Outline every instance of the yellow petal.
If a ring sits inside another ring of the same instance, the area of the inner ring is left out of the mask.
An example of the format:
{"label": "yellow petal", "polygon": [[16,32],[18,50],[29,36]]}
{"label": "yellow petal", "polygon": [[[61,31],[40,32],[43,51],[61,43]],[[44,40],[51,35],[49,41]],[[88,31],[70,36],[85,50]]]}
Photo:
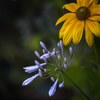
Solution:
{"label": "yellow petal", "polygon": [[78,5],[81,6],[87,6],[87,7],[94,1],[92,0],[77,0]]}
{"label": "yellow petal", "polygon": [[67,27],[72,20],[76,17],[75,14],[71,14],[73,15],[65,21],[59,32],[59,38],[62,38],[64,32]]}
{"label": "yellow petal", "polygon": [[59,38],[60,38],[64,37],[67,32],[64,30],[70,30],[71,24],[70,25],[71,21],[68,22],[67,20],[62,27],[59,33]]}
{"label": "yellow petal", "polygon": [[65,32],[60,32],[59,35],[60,40],[63,36],[65,34],[63,33]]}
{"label": "yellow petal", "polygon": [[100,16],[92,16],[88,19],[95,21],[99,21],[100,23]]}
{"label": "yellow petal", "polygon": [[66,39],[67,34],[71,33],[69,32],[72,31],[74,26],[77,21],[77,18],[74,18],[74,19],[70,21],[70,22],[67,26],[63,33],[64,33],[63,39]]}
{"label": "yellow petal", "polygon": [[80,6],[84,6],[88,7],[89,6],[93,4],[91,3],[95,3],[93,2],[97,0],[77,0],[78,5]]}
{"label": "yellow petal", "polygon": [[87,43],[91,48],[94,42],[94,36],[92,32],[90,30],[86,24],[85,27],[85,39]]}
{"label": "yellow petal", "polygon": [[79,6],[75,3],[69,3],[71,4],[66,4],[62,7],[65,8],[70,11],[72,12],[76,12],[76,10],[77,10]]}
{"label": "yellow petal", "polygon": [[98,0],[88,0],[88,7],[96,5],[97,1]]}
{"label": "yellow petal", "polygon": [[72,34],[73,28],[77,20],[76,18],[72,20],[66,28],[64,32],[63,33],[63,41],[64,45],[68,45],[70,42],[72,38],[72,36],[73,32]]}
{"label": "yellow petal", "polygon": [[91,4],[89,5],[89,9],[91,9],[95,7],[96,4],[97,6],[97,1],[99,0],[93,0]]}
{"label": "yellow petal", "polygon": [[72,31],[70,31],[67,35],[66,33],[66,38],[63,37],[63,43],[64,45],[68,45],[71,41],[72,37]]}
{"label": "yellow petal", "polygon": [[80,41],[82,37],[84,28],[84,21],[77,21],[77,22],[74,27],[73,30],[73,42],[74,44],[78,44]]}
{"label": "yellow petal", "polygon": [[90,11],[91,11],[91,15],[95,15],[100,14],[100,4],[98,5],[94,5],[96,6],[92,7]]}
{"label": "yellow petal", "polygon": [[82,2],[85,0],[77,0],[78,5],[81,6],[82,6]]}
{"label": "yellow petal", "polygon": [[66,14],[64,15],[57,20],[56,25],[57,25],[62,22],[66,20],[66,17],[70,14]]}
{"label": "yellow petal", "polygon": [[95,36],[100,37],[100,24],[97,22],[89,20],[87,20],[86,23],[92,33],[94,33]]}
{"label": "yellow petal", "polygon": [[57,20],[56,25],[57,25],[62,22],[68,19],[68,18],[72,18],[76,15],[73,13],[68,13],[64,15]]}
{"label": "yellow petal", "polygon": [[64,34],[64,30],[65,30],[70,21],[71,20],[66,20],[61,28],[59,32],[59,38],[61,39],[62,38]]}

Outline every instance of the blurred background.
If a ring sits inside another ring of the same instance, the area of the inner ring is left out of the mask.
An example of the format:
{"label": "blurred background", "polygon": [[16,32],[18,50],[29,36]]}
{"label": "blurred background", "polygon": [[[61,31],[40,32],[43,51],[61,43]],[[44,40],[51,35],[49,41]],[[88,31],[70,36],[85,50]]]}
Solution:
{"label": "blurred background", "polygon": [[[22,87],[22,83],[25,79],[29,77],[30,75],[24,72],[23,67],[30,65],[34,65],[34,61],[36,57],[34,53],[35,50],[41,52],[41,48],[39,44],[40,41],[42,41],[46,44],[48,48],[50,48],[54,47],[57,42],[59,41],[59,37],[58,32],[60,28],[60,26],[56,27],[55,23],[59,17],[63,15],[66,11],[61,9],[62,5],[66,3],[75,2],[75,0],[0,0],[0,96],[1,100],[86,100],[84,97],[78,90],[69,80],[65,79],[65,87],[61,89],[58,89],[53,97],[49,97],[48,95],[48,91],[52,84],[52,83],[48,78],[47,80],[37,79],[29,85],[25,87]],[[83,39],[79,45],[75,46],[71,43],[67,48],[66,46],[66,51],[69,46],[72,46],[74,50],[74,54],[72,60],[69,65],[70,66],[67,72],[66,72],[77,85],[88,95],[93,99],[90,100],[100,100],[100,46],[100,38],[95,38],[95,47],[91,48],[89,48]]]}

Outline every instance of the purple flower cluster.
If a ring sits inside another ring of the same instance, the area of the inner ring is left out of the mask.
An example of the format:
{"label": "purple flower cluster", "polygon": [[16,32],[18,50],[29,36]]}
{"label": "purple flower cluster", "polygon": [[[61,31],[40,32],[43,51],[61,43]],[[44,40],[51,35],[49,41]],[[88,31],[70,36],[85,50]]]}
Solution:
{"label": "purple flower cluster", "polygon": [[[70,59],[69,60],[67,58],[64,53],[64,50],[63,45],[61,40],[60,40],[57,45],[57,48],[53,48],[53,50],[51,51],[49,51],[44,43],[40,41],[40,44],[43,50],[43,54],[41,55],[36,51],[34,52],[35,54],[43,63],[39,63],[36,59],[34,62],[35,62],[35,65],[31,66],[28,66],[23,68],[27,73],[38,72],[38,73],[31,77],[25,80],[22,84],[22,86],[25,86],[29,84],[35,79],[38,77],[45,77],[45,75],[48,75],[50,78],[54,83],[51,87],[48,93],[49,96],[53,96],[55,94],[57,86],[57,84],[59,88],[62,88],[64,85],[64,79],[62,73],[62,71],[65,71],[68,67],[68,63]],[[69,50],[70,54],[70,58],[72,57],[72,49],[70,46]],[[60,75],[62,80],[60,83],[59,81]],[[55,76],[57,77],[53,77],[53,74],[57,75]],[[48,65],[49,67],[46,66]]]}

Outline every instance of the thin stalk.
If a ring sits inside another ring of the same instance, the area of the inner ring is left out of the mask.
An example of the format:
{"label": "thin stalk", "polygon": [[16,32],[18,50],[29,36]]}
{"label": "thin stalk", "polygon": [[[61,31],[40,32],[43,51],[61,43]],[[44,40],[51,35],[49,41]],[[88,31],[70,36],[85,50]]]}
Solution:
{"label": "thin stalk", "polygon": [[62,71],[62,74],[74,85],[84,96],[87,100],[92,100],[89,98],[90,97],[86,95],[77,84],[73,81],[72,80],[69,76]]}

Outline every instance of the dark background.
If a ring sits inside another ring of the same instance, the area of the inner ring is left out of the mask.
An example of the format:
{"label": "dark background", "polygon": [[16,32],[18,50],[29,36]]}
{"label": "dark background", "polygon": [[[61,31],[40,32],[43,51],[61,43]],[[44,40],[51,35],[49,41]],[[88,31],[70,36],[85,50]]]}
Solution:
{"label": "dark background", "polygon": [[[3,100],[85,100],[85,99],[82,95],[71,83],[66,80],[66,85],[65,87],[61,89],[57,89],[57,90],[56,94],[52,97],[48,97],[48,91],[52,84],[52,83],[49,79],[45,80],[38,79],[33,82],[29,86],[25,87],[22,87],[22,83],[25,79],[29,77],[30,75],[24,72],[23,67],[26,66],[30,65],[34,65],[34,60],[36,57],[34,54],[34,50],[37,50],[41,52],[41,47],[40,49],[39,41],[43,41],[49,48],[53,46],[53,44],[54,44],[59,41],[58,35],[59,27],[60,26],[56,27],[55,24],[58,18],[63,15],[66,11],[61,9],[62,5],[73,1],[75,2],[75,0],[0,0],[0,99]],[[74,47],[75,53],[76,53],[73,59],[71,66],[72,66],[69,70],[69,74],[74,81],[94,100],[100,100],[100,77],[99,66],[97,62],[100,62],[100,59],[96,57],[93,48],[92,49],[87,46],[86,43],[83,45],[84,41],[84,39],[78,46]],[[99,54],[100,46],[100,38],[95,38],[97,54],[100,58],[100,52]],[[90,61],[91,59],[94,61],[98,61],[95,63]]]}

